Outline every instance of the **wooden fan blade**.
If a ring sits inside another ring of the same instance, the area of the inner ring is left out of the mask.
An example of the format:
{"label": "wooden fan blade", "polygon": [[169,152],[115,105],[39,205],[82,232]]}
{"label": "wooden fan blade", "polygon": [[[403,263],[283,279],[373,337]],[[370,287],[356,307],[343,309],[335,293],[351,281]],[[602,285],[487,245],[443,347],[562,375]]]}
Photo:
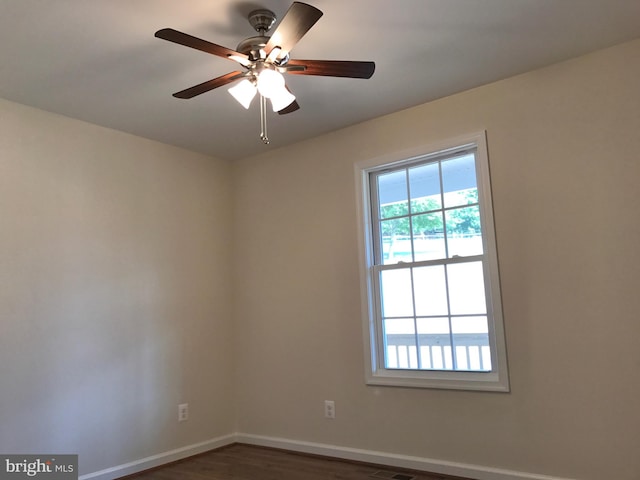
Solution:
{"label": "wooden fan blade", "polygon": [[[313,60],[290,60],[284,67],[288,74],[328,76],[340,77],[359,78],[367,79],[371,77],[375,70],[375,62],[349,61],[335,61]],[[287,67],[296,67],[288,70]],[[305,67],[302,70],[297,67]]]}
{"label": "wooden fan blade", "polygon": [[244,72],[234,71],[229,73],[181,91],[173,94],[174,97],[182,99],[189,99],[201,94],[230,83],[245,76]]}
{"label": "wooden fan blade", "polygon": [[277,113],[281,115],[291,113],[300,109],[300,107],[297,101],[295,99],[290,105],[279,111]]}
{"label": "wooden fan blade", "polygon": [[322,16],[323,12],[313,6],[299,2],[293,2],[267,43],[264,50],[268,53],[275,47],[280,47],[281,51],[280,58],[284,57]]}
{"label": "wooden fan blade", "polygon": [[155,33],[155,37],[163,39],[174,43],[192,48],[221,57],[234,60],[241,64],[246,66],[251,64],[247,55],[238,52],[227,48],[201,39],[179,31],[169,28],[159,30]]}

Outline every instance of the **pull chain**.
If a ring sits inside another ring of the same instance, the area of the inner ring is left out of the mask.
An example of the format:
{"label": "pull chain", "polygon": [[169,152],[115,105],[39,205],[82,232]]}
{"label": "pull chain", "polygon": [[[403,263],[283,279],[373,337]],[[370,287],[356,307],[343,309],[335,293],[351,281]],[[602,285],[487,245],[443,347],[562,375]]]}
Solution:
{"label": "pull chain", "polygon": [[268,138],[267,127],[266,106],[267,100],[264,96],[260,95],[260,112],[261,132],[260,137],[264,144],[267,145],[270,143]]}

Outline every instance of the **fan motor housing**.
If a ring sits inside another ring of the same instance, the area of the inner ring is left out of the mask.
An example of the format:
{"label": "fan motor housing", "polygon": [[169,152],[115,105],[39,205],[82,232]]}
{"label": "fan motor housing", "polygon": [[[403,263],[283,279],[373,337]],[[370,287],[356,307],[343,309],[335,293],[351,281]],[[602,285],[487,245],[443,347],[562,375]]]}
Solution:
{"label": "fan motor housing", "polygon": [[250,37],[240,42],[237,47],[236,50],[241,53],[247,55],[254,60],[260,59],[260,50],[263,50],[269,40],[269,36],[258,36]]}
{"label": "fan motor housing", "polygon": [[[250,37],[240,42],[237,47],[236,50],[240,53],[247,55],[253,62],[265,58],[264,49],[270,38],[269,36],[253,36],[255,37]],[[290,58],[288,53],[281,58],[278,58],[274,63],[279,66],[282,66],[286,64]]]}

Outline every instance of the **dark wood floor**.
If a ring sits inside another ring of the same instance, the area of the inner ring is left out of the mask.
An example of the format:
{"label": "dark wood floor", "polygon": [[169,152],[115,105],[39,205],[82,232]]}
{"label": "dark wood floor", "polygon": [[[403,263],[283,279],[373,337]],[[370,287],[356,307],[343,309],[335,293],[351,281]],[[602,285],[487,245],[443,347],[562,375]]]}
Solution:
{"label": "dark wood floor", "polygon": [[131,480],[316,480],[338,479],[343,480],[373,480],[382,478],[388,480],[421,480],[465,480],[455,477],[404,470],[393,467],[386,467],[322,457],[242,444],[235,444],[158,468],[126,477]]}

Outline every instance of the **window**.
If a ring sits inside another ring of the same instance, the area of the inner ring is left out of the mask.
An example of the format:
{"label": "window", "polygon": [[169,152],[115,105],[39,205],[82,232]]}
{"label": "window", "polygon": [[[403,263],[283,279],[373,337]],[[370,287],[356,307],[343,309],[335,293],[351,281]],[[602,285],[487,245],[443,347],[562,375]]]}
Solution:
{"label": "window", "polygon": [[379,159],[357,166],[363,249],[363,299],[367,353],[367,382],[371,384],[457,389],[509,391],[508,380],[487,155],[484,133],[388,159]]}

